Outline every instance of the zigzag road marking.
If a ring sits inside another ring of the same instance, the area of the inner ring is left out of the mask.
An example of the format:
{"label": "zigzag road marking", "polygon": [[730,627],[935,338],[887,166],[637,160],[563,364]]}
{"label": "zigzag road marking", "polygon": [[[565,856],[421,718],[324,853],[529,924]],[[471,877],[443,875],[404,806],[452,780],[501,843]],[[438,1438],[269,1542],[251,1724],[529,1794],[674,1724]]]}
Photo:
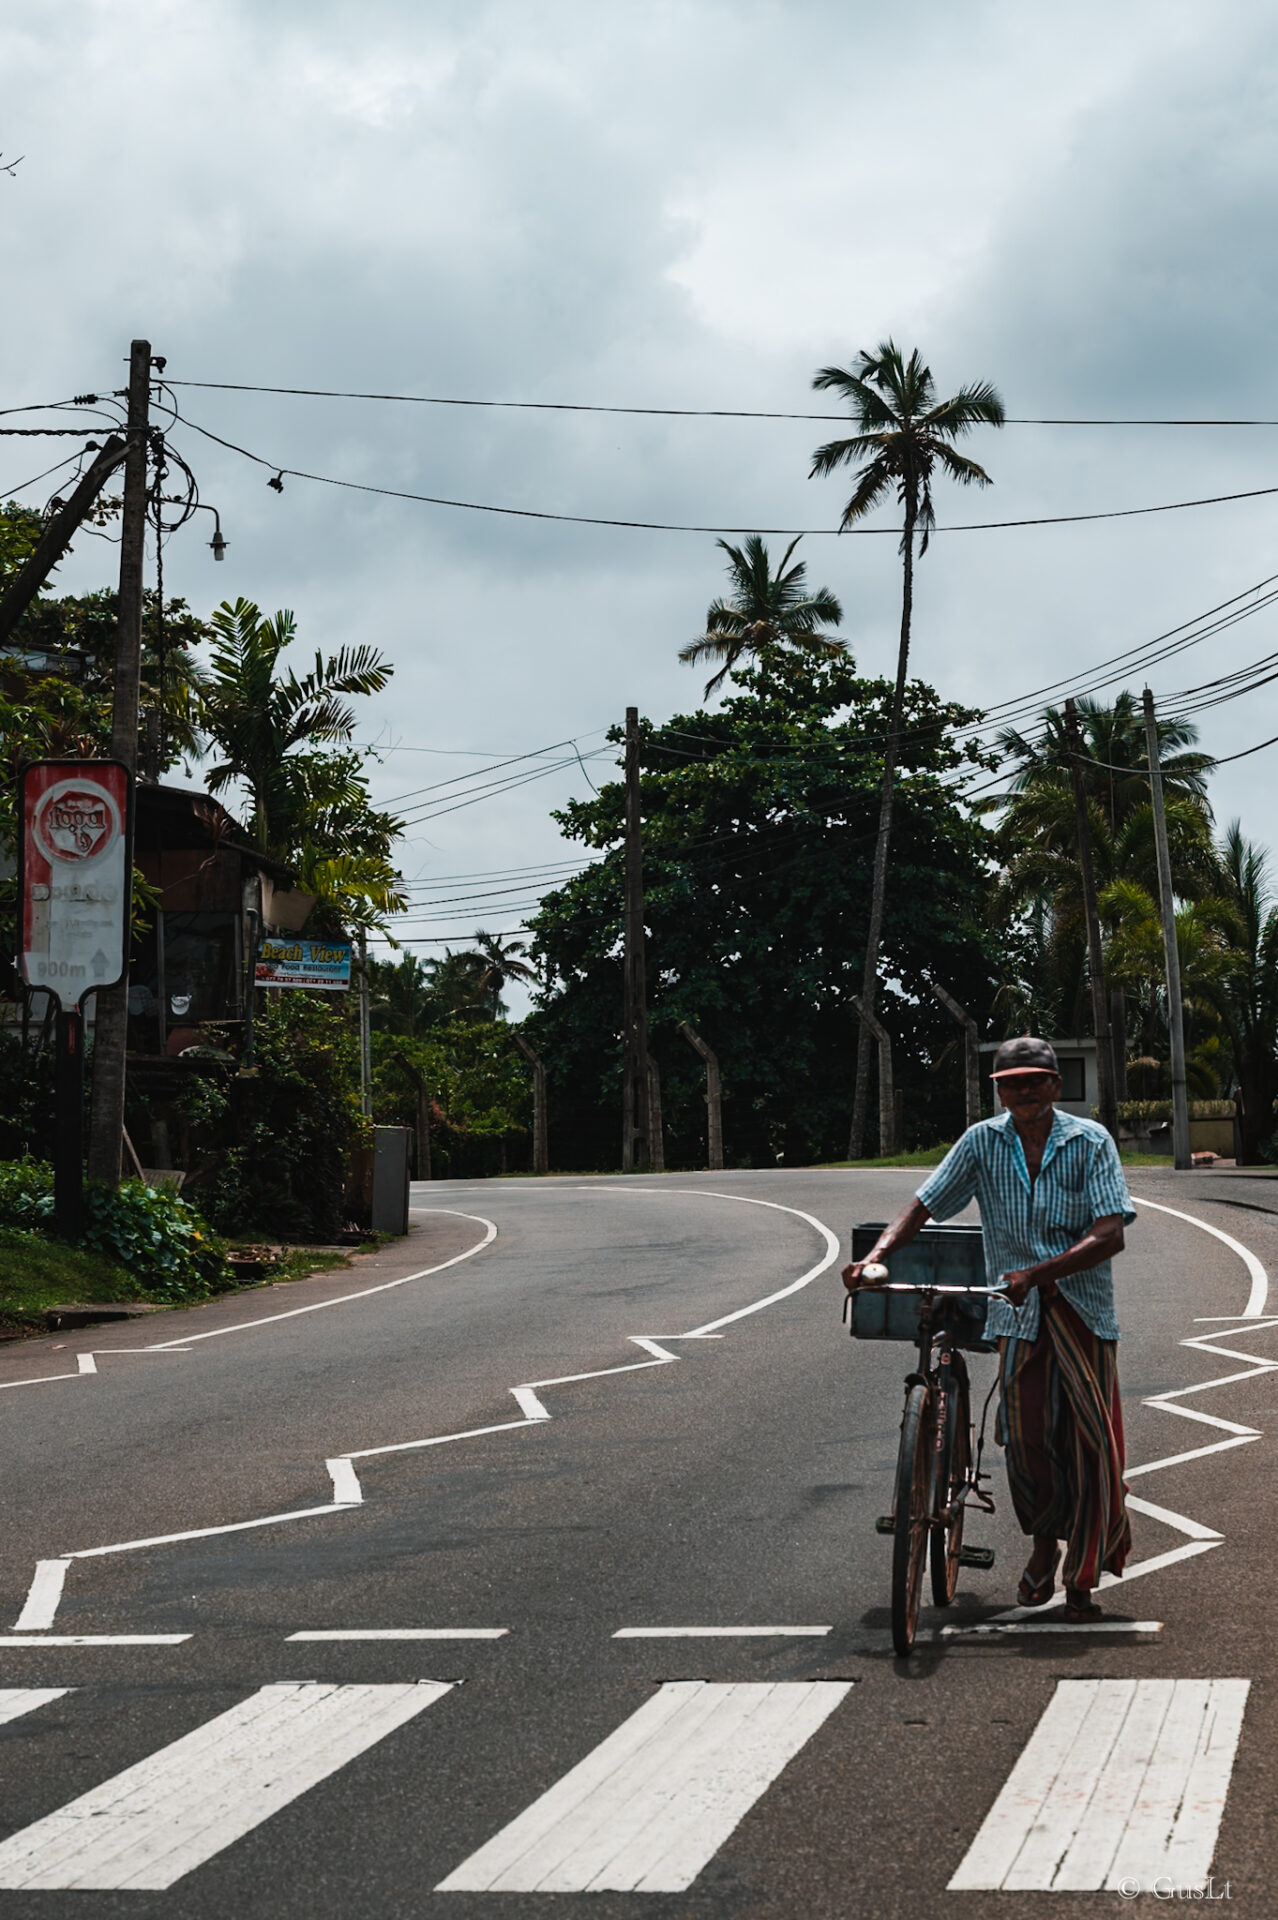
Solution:
{"label": "zigzag road marking", "polygon": [[[344,1453],[325,1461],[335,1495],[329,1503],[225,1524],[139,1538],[71,1552],[39,1561],[15,1629],[34,1634],[53,1627],[70,1563],[348,1512],[362,1504],[364,1498],[355,1463],[538,1426],[553,1417],[540,1398],[540,1391],[669,1364],[681,1359],[662,1342],[718,1338],[722,1328],[761,1311],[807,1287],[833,1264],[840,1252],[837,1236],[814,1215],[779,1203],[697,1189],[646,1189],[733,1201],[797,1217],[815,1229],[825,1242],[824,1256],[797,1279],[753,1302],[682,1334],[627,1337],[650,1357],[621,1365],[521,1383],[509,1390],[522,1412],[519,1419]],[[272,1318],[287,1318],[340,1302],[325,1302]],[[478,1251],[496,1235],[496,1226],[486,1239],[458,1260]],[[382,1292],[418,1275],[364,1291]],[[242,1330],[238,1327],[214,1330],[193,1339]],[[607,1191],[633,1192],[646,1190],[610,1187]]]}
{"label": "zigzag road marking", "polygon": [[77,1353],[77,1372],[0,1383],[0,1391],[98,1375],[95,1353],[138,1355],[187,1353],[198,1343],[235,1333],[252,1332],[273,1324],[380,1294],[431,1276],[469,1259],[492,1243],[497,1236],[496,1224],[481,1216],[474,1216],[454,1209],[432,1208],[413,1211],[437,1213],[474,1221],[486,1228],[484,1238],[468,1249],[437,1265],[342,1296],[200,1333],[186,1335],[174,1340],[133,1348],[110,1347],[85,1350]]}
{"label": "zigzag road marking", "polygon": [[[1262,1318],[1268,1292],[1268,1273],[1253,1253],[1224,1231],[1183,1211],[1133,1196],[1137,1205],[1149,1207],[1196,1226],[1225,1244],[1243,1260],[1251,1281],[1249,1300],[1233,1326],[1222,1326],[1217,1333],[1194,1335],[1179,1342],[1184,1347],[1247,1363],[1243,1369],[1146,1398],[1140,1403],[1225,1433],[1230,1437],[1125,1469],[1127,1482],[1186,1462],[1261,1440],[1263,1431],[1178,1403],[1184,1399],[1278,1370],[1278,1361],[1258,1359],[1254,1354],[1219,1345],[1219,1340],[1257,1333],[1278,1326],[1278,1316]],[[1104,1573],[1098,1585],[1104,1589],[1146,1575],[1223,1545],[1223,1536],[1214,1528],[1129,1493],[1127,1506],[1185,1535],[1187,1543],[1127,1567],[1121,1577]],[[1042,1617],[1044,1612],[1064,1605],[1065,1593],[1060,1588],[1043,1607],[1032,1609],[1017,1607],[992,1615],[990,1625]]]}

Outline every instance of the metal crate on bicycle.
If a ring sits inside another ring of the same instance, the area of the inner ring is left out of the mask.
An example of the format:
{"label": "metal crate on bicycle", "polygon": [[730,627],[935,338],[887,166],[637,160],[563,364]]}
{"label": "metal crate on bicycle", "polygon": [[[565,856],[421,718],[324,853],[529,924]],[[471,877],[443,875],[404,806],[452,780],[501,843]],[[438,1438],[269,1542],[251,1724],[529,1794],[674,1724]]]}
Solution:
{"label": "metal crate on bicycle", "polygon": [[[969,1503],[991,1513],[994,1505],[981,1483],[990,1477],[980,1469],[982,1444],[974,1449],[969,1380],[964,1351],[992,1353],[996,1345],[983,1337],[990,1296],[1002,1292],[987,1282],[982,1229],[974,1225],[928,1224],[890,1254],[890,1267],[867,1269],[858,1288],[846,1295],[845,1314],[854,1339],[903,1341],[916,1348],[917,1362],[907,1379],[892,1512],[878,1520],[878,1531],[893,1535],[892,1624],[896,1652],[907,1655],[915,1638],[924,1572],[929,1563],[933,1604],[952,1604],[961,1566],[990,1567],[994,1557],[991,1549],[963,1545],[964,1520]],[[865,1262],[883,1235],[884,1222],[855,1225],[851,1249],[853,1262]]]}

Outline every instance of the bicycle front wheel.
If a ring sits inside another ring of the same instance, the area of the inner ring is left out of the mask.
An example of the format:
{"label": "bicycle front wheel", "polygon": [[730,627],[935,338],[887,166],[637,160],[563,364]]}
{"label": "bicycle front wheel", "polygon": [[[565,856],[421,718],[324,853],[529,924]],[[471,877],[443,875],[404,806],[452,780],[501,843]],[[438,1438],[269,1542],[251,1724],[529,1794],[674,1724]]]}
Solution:
{"label": "bicycle front wheel", "polygon": [[927,1386],[918,1382],[909,1390],[902,1421],[898,1456],[894,1510],[892,1605],[892,1634],[896,1654],[904,1656],[911,1652],[916,1633],[920,1594],[933,1515],[935,1475],[935,1457],[931,1395]]}
{"label": "bicycle front wheel", "polygon": [[932,1597],[938,1607],[952,1604],[957,1589],[963,1534],[964,1508],[962,1504],[970,1470],[971,1421],[967,1373],[960,1354],[952,1355],[950,1378],[942,1393],[937,1438],[937,1466],[936,1489],[942,1514],[931,1529],[930,1562]]}

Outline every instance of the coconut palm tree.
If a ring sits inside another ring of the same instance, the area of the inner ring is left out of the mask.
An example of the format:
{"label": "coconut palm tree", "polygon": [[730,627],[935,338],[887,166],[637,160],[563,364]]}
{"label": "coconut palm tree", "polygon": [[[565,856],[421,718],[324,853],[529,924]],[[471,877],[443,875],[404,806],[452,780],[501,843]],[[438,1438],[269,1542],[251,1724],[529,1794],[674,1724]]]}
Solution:
{"label": "coconut palm tree", "polygon": [[492,1018],[497,1019],[500,1013],[501,994],[511,980],[535,981],[537,977],[534,967],[521,957],[527,952],[526,943],[512,938],[502,943],[502,936],[493,936],[481,930],[476,930],[474,956],[484,964],[478,976],[476,990],[478,996],[491,995]]}
{"label": "coconut palm tree", "polygon": [[1278,1098],[1278,909],[1265,851],[1246,839],[1237,820],[1229,828],[1220,851],[1222,891],[1235,919],[1232,930],[1233,967],[1219,997],[1219,1008],[1231,1044],[1237,1087],[1244,1164],[1258,1164],[1275,1129],[1275,1103]]}
{"label": "coconut palm tree", "polygon": [[350,741],[355,713],[341,696],[370,694],[386,687],[393,670],[370,645],[346,648],[326,659],[316,652],[313,670],[301,676],[277,672],[280,654],[296,637],[294,615],[285,609],[266,619],[255,604],[241,597],[233,605],[225,601],[212,616],[211,664],[200,692],[199,727],[222,758],[208,773],[209,790],[217,793],[239,779],[247,786],[251,804],[251,830],[257,846],[287,858],[293,850],[287,843],[300,769],[293,767],[293,757],[316,746]]}
{"label": "coconut palm tree", "polygon": [[767,647],[786,646],[827,657],[846,653],[846,643],[819,630],[822,625],[836,626],[842,622],[842,608],[836,596],[825,586],[810,594],[805,591],[806,562],[789,564],[799,539],[789,544],[774,575],[768,548],[760,535],[750,535],[741,549],[720,538],[716,544],[729,555],[730,597],[714,599],[707,612],[704,632],[679,650],[679,660],[691,665],[714,660],[722,663],[705,686],[706,699],[743,658],[756,657]]}
{"label": "coconut palm tree", "polygon": [[[875,1015],[893,800],[911,636],[915,540],[922,556],[935,524],[932,485],[937,471],[961,484],[987,486],[992,480],[981,466],[958,451],[954,443],[979,424],[1001,427],[1006,415],[996,388],[984,381],[964,387],[947,400],[938,400],[933,375],[915,348],[907,359],[890,339],[873,354],[861,351],[852,368],[826,367],[813,376],[814,389],[838,391],[851,408],[857,431],[852,436],[828,442],[814,452],[811,476],[826,475],[848,465],[855,469],[853,491],[839,523],[845,530],[864,517],[886,497],[894,493],[904,514],[900,550],[904,572],[897,671],[885,756],[865,958],[860,998],[865,1015]],[[849,1157],[861,1158],[873,1041],[868,1019],[861,1020]],[[891,1116],[883,1115],[880,1133],[892,1133]],[[880,1152],[888,1151],[888,1141],[880,1137]]]}

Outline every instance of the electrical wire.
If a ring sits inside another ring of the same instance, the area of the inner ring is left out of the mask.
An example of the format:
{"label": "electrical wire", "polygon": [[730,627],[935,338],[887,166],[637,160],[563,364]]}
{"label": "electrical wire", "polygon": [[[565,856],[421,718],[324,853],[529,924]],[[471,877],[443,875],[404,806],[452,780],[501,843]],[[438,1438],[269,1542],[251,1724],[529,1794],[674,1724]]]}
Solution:
{"label": "electrical wire", "polygon": [[[497,505],[380,486],[294,468],[272,461],[228,440],[179,413],[174,417],[188,428],[274,473],[372,496],[404,500],[503,517],[634,530],[712,534],[832,537],[841,538],[902,536],[899,527],[823,527],[729,526],[721,524],[652,522],[624,518],[578,515]],[[1139,507],[1062,515],[1028,517],[994,522],[956,523],[931,529],[931,533],[1003,530],[1052,525],[1077,524],[1146,516],[1277,495],[1277,486]]]}
{"label": "electrical wire", "polygon": [[[446,407],[685,418],[731,418],[849,423],[848,415],[717,408],[706,409],[608,405],[584,403],[518,401],[316,389],[227,382],[173,380],[166,383],[181,388],[304,397],[363,400]],[[1245,418],[1043,417],[1008,417],[1003,425],[1103,427],[1278,427],[1278,419]]]}

